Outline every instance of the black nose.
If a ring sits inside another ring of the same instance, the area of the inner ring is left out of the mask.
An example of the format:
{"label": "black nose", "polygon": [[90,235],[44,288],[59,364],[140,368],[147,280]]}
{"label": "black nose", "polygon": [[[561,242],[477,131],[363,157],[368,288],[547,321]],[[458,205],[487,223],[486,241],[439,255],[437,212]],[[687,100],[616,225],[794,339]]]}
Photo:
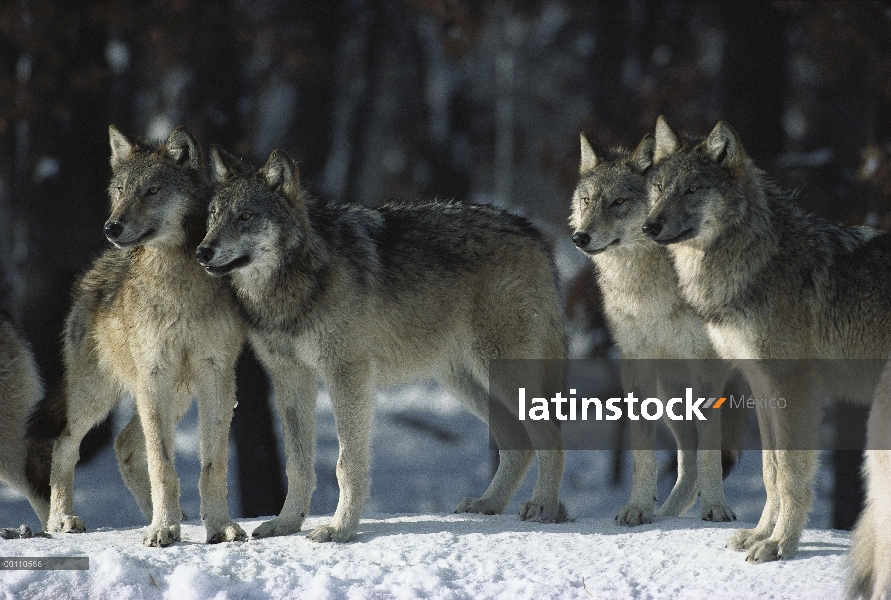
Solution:
{"label": "black nose", "polygon": [[663,228],[663,223],[662,219],[657,219],[657,220],[645,222],[642,227],[642,230],[644,234],[651,238],[655,238],[659,236]]}
{"label": "black nose", "polygon": [[201,246],[196,250],[196,257],[199,263],[205,264],[209,262],[213,259],[214,251],[211,247]]}
{"label": "black nose", "polygon": [[110,239],[115,239],[119,237],[122,233],[124,229],[123,223],[115,222],[110,221],[105,224],[104,229],[105,235]]}
{"label": "black nose", "polygon": [[590,242],[591,238],[589,234],[585,232],[577,232],[573,234],[572,239],[574,243],[577,247],[582,248],[586,247]]}

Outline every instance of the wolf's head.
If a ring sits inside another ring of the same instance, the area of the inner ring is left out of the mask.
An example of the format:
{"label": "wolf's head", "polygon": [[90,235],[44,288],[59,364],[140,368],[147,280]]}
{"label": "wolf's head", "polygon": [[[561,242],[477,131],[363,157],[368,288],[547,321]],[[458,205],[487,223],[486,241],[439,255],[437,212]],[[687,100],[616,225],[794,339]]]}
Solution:
{"label": "wolf's head", "polygon": [[253,171],[248,171],[240,161],[213,145],[211,149],[211,169],[215,184],[210,204],[206,235],[197,250],[196,256],[201,265],[212,275],[221,275],[237,271],[261,273],[267,274],[279,266],[292,249],[302,246],[308,227],[306,197],[300,186],[297,166],[287,154],[280,150],[273,151],[263,167]]}
{"label": "wolf's head", "polygon": [[203,211],[199,208],[206,202],[207,196],[202,158],[199,146],[191,134],[181,127],[174,130],[164,143],[153,144],[127,137],[112,125],[109,129],[112,175],[108,190],[111,201],[111,214],[104,227],[106,237],[119,248],[141,245],[162,246],[180,245],[186,242],[190,220]]}
{"label": "wolf's head", "polygon": [[614,150],[607,153],[597,153],[581,133],[581,154],[580,177],[572,199],[572,212],[569,222],[573,230],[573,241],[580,250],[591,256],[611,248],[648,242],[641,228],[648,212],[646,180],[644,174],[652,163],[654,140],[649,134],[643,138],[634,151]]}
{"label": "wolf's head", "polygon": [[655,140],[654,169],[651,175],[649,192],[650,210],[642,230],[657,243],[665,245],[694,240],[705,245],[719,237],[723,229],[739,210],[739,190],[744,188],[747,174],[753,172],[754,167],[745,152],[735,131],[723,121],[719,122],[705,139],[681,139],[661,116],[657,119]]}

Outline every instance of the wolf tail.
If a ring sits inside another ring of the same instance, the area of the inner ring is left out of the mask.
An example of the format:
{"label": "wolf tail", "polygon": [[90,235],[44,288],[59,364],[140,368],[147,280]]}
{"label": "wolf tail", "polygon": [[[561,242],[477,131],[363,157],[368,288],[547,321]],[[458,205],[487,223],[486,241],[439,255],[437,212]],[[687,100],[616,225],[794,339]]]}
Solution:
{"label": "wolf tail", "polygon": [[26,463],[26,477],[39,498],[49,501],[50,487],[49,483],[52,458],[52,451],[55,440],[61,435],[67,425],[67,398],[65,392],[65,384],[63,380],[56,388],[37,403],[29,416],[27,425],[26,436],[28,447]]}

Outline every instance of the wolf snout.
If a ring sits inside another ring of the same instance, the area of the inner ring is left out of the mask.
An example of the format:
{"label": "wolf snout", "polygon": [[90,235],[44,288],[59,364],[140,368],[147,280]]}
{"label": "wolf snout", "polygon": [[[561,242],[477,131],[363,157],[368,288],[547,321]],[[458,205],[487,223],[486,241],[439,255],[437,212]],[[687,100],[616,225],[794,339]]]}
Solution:
{"label": "wolf snout", "polygon": [[208,263],[213,260],[215,252],[214,249],[207,246],[200,246],[196,251],[196,257],[199,263],[204,265]]}
{"label": "wolf snout", "polygon": [[654,219],[647,220],[642,226],[643,233],[647,236],[654,239],[660,236],[663,229],[664,223],[664,218],[660,216]]}
{"label": "wolf snout", "polygon": [[573,233],[572,239],[575,245],[579,248],[583,248],[587,247],[591,240],[590,234],[582,231]]}
{"label": "wolf snout", "polygon": [[124,226],[122,223],[114,221],[107,221],[104,227],[104,232],[108,239],[113,240],[117,239],[124,231]]}

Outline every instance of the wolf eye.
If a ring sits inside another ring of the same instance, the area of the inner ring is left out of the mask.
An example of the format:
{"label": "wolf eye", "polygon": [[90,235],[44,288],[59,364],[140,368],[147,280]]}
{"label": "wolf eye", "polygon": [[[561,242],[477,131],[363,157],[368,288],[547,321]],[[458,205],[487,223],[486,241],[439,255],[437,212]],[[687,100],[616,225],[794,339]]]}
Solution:
{"label": "wolf eye", "polygon": [[618,206],[623,204],[627,200],[624,198],[618,198],[614,200],[612,204],[614,206]]}
{"label": "wolf eye", "polygon": [[120,194],[122,194],[124,189],[123,186],[118,186],[114,189]]}
{"label": "wolf eye", "polygon": [[694,185],[692,186],[691,186],[687,189],[686,193],[690,194],[694,193],[699,189],[701,189],[698,186]]}
{"label": "wolf eye", "polygon": [[253,217],[252,213],[245,211],[239,215],[239,220],[246,221],[250,220]]}
{"label": "wolf eye", "polygon": [[147,190],[147,194],[150,195],[154,195],[158,193],[159,189],[160,188],[156,186],[152,186]]}
{"label": "wolf eye", "polygon": [[590,198],[586,196],[581,198],[582,202],[585,206],[588,206],[590,203]]}

